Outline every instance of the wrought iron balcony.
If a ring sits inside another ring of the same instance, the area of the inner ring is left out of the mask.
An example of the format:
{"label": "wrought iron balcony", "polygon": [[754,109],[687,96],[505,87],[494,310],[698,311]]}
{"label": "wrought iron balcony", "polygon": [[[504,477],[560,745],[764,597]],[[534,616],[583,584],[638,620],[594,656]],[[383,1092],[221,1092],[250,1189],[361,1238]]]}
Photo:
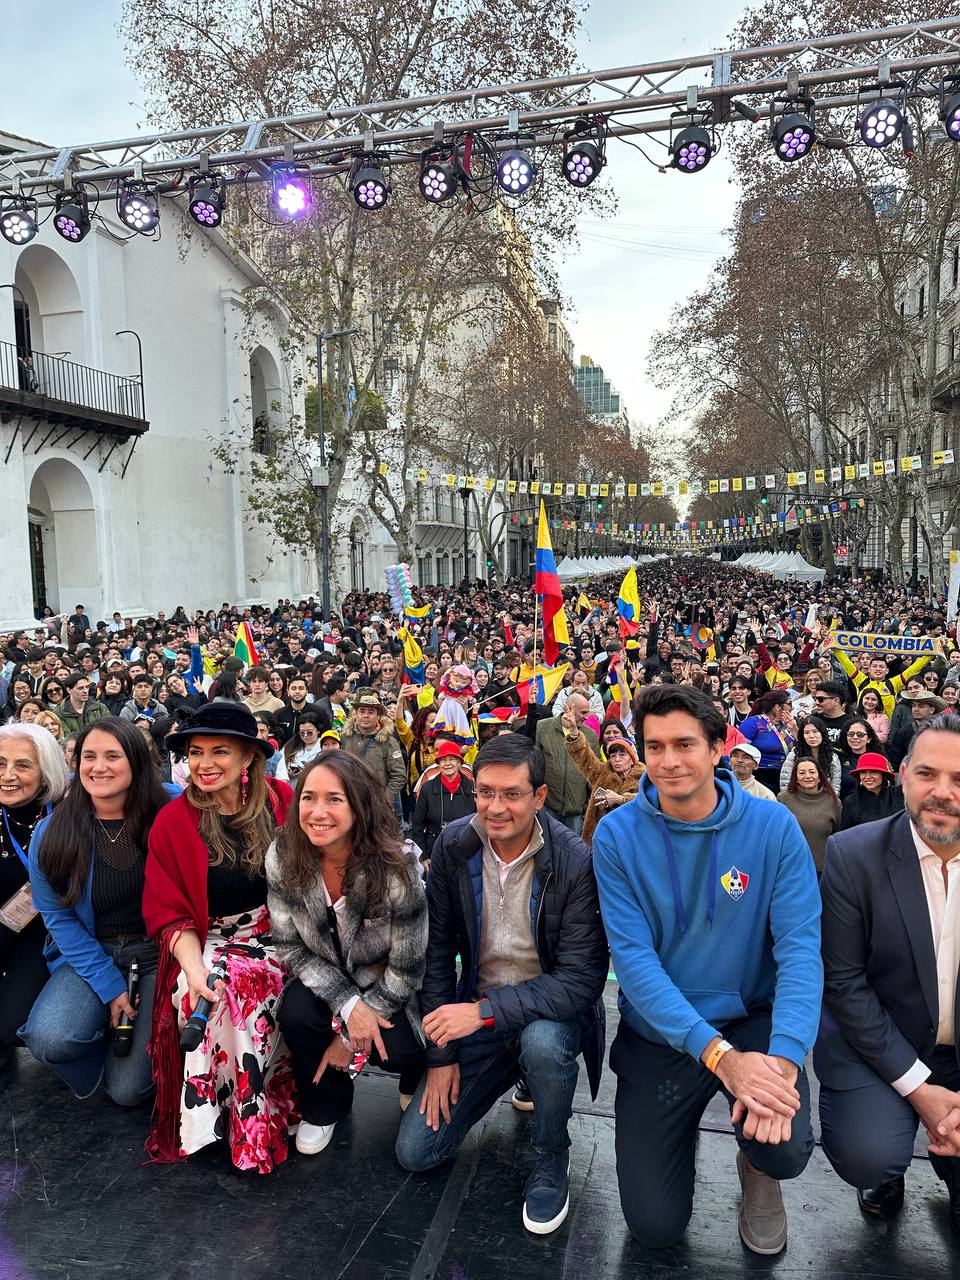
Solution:
{"label": "wrought iron balcony", "polygon": [[131,377],[109,373],[37,351],[26,351],[15,344],[0,341],[0,421],[30,419],[38,424],[45,421],[55,427],[62,424],[65,429],[104,434],[123,440],[143,434],[149,428],[145,417],[142,380],[140,375]]}

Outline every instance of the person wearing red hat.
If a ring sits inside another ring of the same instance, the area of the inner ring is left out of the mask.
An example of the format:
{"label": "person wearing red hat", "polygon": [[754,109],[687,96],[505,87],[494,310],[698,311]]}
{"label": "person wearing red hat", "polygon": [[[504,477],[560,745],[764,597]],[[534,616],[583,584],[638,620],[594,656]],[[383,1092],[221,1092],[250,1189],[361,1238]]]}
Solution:
{"label": "person wearing red hat", "polygon": [[462,774],[463,761],[461,748],[456,741],[440,740],[436,756],[439,771],[436,776],[427,780],[419,793],[413,817],[411,835],[415,843],[421,848],[423,861],[429,862],[434,843],[446,826],[455,819],[473,814],[476,810],[472,781]]}
{"label": "person wearing red hat", "polygon": [[865,752],[860,757],[856,765],[850,772],[856,783],[856,788],[843,799],[840,831],[891,816],[903,810],[904,806],[903,793],[897,781],[897,775],[884,755],[878,752]]}

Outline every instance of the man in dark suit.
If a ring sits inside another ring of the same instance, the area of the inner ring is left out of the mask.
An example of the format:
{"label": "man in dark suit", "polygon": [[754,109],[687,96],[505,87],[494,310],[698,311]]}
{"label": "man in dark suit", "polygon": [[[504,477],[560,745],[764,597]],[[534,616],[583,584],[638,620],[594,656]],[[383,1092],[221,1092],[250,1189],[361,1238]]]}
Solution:
{"label": "man in dark suit", "polygon": [[813,1063],[821,1083],[822,1148],[840,1177],[857,1188],[861,1209],[878,1217],[890,1217],[901,1208],[918,1125],[925,1126],[932,1166],[949,1191],[951,1228],[960,1235],[960,1011],[957,1004],[960,957],[960,716],[939,714],[919,724],[900,772],[906,812],[837,834],[828,840],[821,886],[823,900],[822,941],[825,976],[824,1007]]}

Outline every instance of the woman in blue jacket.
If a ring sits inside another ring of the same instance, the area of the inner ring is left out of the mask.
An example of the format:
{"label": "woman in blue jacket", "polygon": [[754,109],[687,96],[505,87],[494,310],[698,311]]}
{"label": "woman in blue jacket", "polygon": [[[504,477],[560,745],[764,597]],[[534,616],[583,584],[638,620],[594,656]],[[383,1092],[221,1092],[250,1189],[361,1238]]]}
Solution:
{"label": "woman in blue jacket", "polygon": [[[52,815],[39,824],[30,843],[29,858],[33,898],[49,933],[46,956],[51,975],[19,1034],[36,1059],[51,1066],[80,1099],[92,1095],[101,1084],[118,1105],[136,1106],[152,1093],[151,1067],[147,1053],[157,961],[156,945],[147,937],[141,910],[148,834],[156,814],[169,798],[142,734],[132,725],[112,716],[84,727],[76,742],[77,771],[68,796]],[[128,1056],[115,1055],[109,1030],[125,1015],[134,1020],[132,1044]],[[128,1001],[128,975],[135,960],[140,971],[137,1008]]]}
{"label": "woman in blue jacket", "polygon": [[780,791],[780,773],[786,757],[796,744],[796,726],[791,713],[791,699],[784,690],[772,690],[759,698],[754,705],[753,714],[739,725],[740,732],[761,752],[760,764],[755,773],[756,779],[776,794]]}

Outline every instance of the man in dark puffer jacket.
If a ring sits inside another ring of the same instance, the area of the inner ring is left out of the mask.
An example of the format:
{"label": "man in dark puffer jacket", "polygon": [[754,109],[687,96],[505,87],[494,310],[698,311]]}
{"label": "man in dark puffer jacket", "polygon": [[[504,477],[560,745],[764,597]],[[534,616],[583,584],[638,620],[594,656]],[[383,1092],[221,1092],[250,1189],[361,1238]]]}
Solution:
{"label": "man in dark puffer jacket", "polygon": [[[402,1121],[396,1149],[399,1162],[411,1172],[429,1169],[454,1156],[471,1129],[522,1072],[534,1103],[533,1143],[536,1159],[525,1188],[523,1224],[537,1235],[554,1231],[568,1213],[568,1129],[578,1071],[578,1056],[583,1053],[593,1096],[597,1094],[604,1050],[603,992],[609,960],[589,850],[579,838],[545,812],[544,762],[541,751],[522,735],[506,733],[484,744],[473,765],[477,814],[449,824],[433,847],[427,890],[430,929],[425,976],[420,997],[424,1029],[429,1038],[427,1075]],[[456,961],[461,956],[461,976],[458,983]]]}

